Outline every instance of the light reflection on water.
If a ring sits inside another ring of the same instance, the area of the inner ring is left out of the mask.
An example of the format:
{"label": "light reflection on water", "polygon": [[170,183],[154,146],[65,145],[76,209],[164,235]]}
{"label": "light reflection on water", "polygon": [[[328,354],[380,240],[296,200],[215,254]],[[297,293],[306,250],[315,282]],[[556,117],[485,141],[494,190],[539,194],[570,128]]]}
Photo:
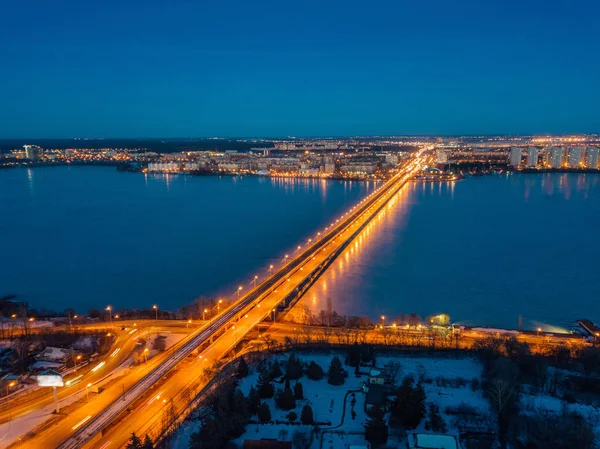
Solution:
{"label": "light reflection on water", "polygon": [[600,287],[595,279],[600,267],[600,174],[544,174],[540,175],[519,175],[473,178],[450,184],[417,183],[407,186],[340,257],[307,293],[305,302],[315,312],[326,309],[327,298],[331,299],[333,309],[341,314],[367,316],[377,320],[382,314],[390,318],[414,312],[424,316],[448,312],[452,319],[468,324],[478,324],[516,328],[520,314],[525,327],[535,329],[540,323],[564,328],[580,317],[600,321],[600,307],[597,302]]}

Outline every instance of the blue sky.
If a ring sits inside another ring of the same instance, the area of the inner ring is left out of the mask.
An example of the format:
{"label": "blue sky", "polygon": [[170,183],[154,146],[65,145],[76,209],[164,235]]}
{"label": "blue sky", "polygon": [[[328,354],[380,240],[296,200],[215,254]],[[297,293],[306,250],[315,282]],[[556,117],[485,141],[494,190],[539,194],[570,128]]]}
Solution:
{"label": "blue sky", "polygon": [[600,132],[600,33],[597,22],[600,11],[600,1],[513,0],[343,1],[111,1],[21,1],[4,3],[0,32],[0,137],[123,137],[408,134],[471,134]]}

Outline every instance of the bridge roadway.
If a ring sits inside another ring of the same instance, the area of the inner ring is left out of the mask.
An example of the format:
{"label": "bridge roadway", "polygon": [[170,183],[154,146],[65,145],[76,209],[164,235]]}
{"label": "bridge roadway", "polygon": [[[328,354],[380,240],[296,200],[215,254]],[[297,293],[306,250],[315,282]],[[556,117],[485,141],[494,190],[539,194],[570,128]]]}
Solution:
{"label": "bridge roadway", "polygon": [[[404,184],[419,167],[420,153],[396,175],[330,225],[313,240],[309,239],[306,249],[288,262],[264,281],[226,309],[210,323],[194,332],[188,340],[179,346],[175,352],[159,366],[127,390],[121,397],[102,409],[93,417],[88,415],[85,423],[77,428],[76,432],[57,447],[60,449],[78,448],[83,446],[118,417],[136,400],[202,344],[219,336],[228,330],[231,337],[230,347],[234,346],[247,330],[251,328],[271,313],[272,308],[285,298],[287,294],[313,270],[341,245],[349,239],[353,238]],[[251,320],[245,320],[243,327],[235,328],[237,322],[248,315],[249,311],[253,311]],[[261,304],[266,297],[267,303]]]}

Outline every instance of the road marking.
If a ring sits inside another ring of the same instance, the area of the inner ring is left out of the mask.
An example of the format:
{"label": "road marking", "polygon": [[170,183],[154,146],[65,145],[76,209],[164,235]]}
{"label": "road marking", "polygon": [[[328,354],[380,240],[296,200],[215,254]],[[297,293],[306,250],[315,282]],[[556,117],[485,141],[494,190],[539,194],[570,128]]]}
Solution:
{"label": "road marking", "polygon": [[91,419],[91,415],[89,415],[83,419],[72,427],[73,432],[74,431],[84,424],[90,419]]}
{"label": "road marking", "polygon": [[80,381],[82,375],[78,375],[78,376],[70,380],[65,383],[67,387],[72,385]]}
{"label": "road marking", "polygon": [[106,449],[111,443],[111,441],[108,441],[108,442],[101,446],[99,449]]}
{"label": "road marking", "polygon": [[110,356],[111,358],[118,354],[118,352],[119,352],[121,348],[120,347],[116,349],[115,350]]}

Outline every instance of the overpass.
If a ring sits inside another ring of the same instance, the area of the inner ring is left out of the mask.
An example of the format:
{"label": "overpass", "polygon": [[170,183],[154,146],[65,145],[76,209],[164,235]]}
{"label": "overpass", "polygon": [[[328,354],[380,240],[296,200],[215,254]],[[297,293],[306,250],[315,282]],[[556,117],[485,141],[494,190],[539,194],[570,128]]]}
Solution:
{"label": "overpass", "polygon": [[[59,449],[79,448],[89,442],[100,432],[107,427],[150,388],[197,349],[208,342],[212,343],[217,337],[227,335],[222,346],[226,350],[235,346],[246,332],[272,313],[276,314],[276,307],[289,300],[308,282],[315,279],[331,262],[364,228],[370,221],[404,185],[413,174],[420,168],[421,151],[416,156],[392,178],[316,235],[314,239],[309,239],[305,247],[274,273],[224,310],[208,324],[191,334],[189,338],[178,346],[171,356],[132,386],[119,398],[85,421],[74,433],[58,446]],[[235,327],[243,319],[243,326]]]}

